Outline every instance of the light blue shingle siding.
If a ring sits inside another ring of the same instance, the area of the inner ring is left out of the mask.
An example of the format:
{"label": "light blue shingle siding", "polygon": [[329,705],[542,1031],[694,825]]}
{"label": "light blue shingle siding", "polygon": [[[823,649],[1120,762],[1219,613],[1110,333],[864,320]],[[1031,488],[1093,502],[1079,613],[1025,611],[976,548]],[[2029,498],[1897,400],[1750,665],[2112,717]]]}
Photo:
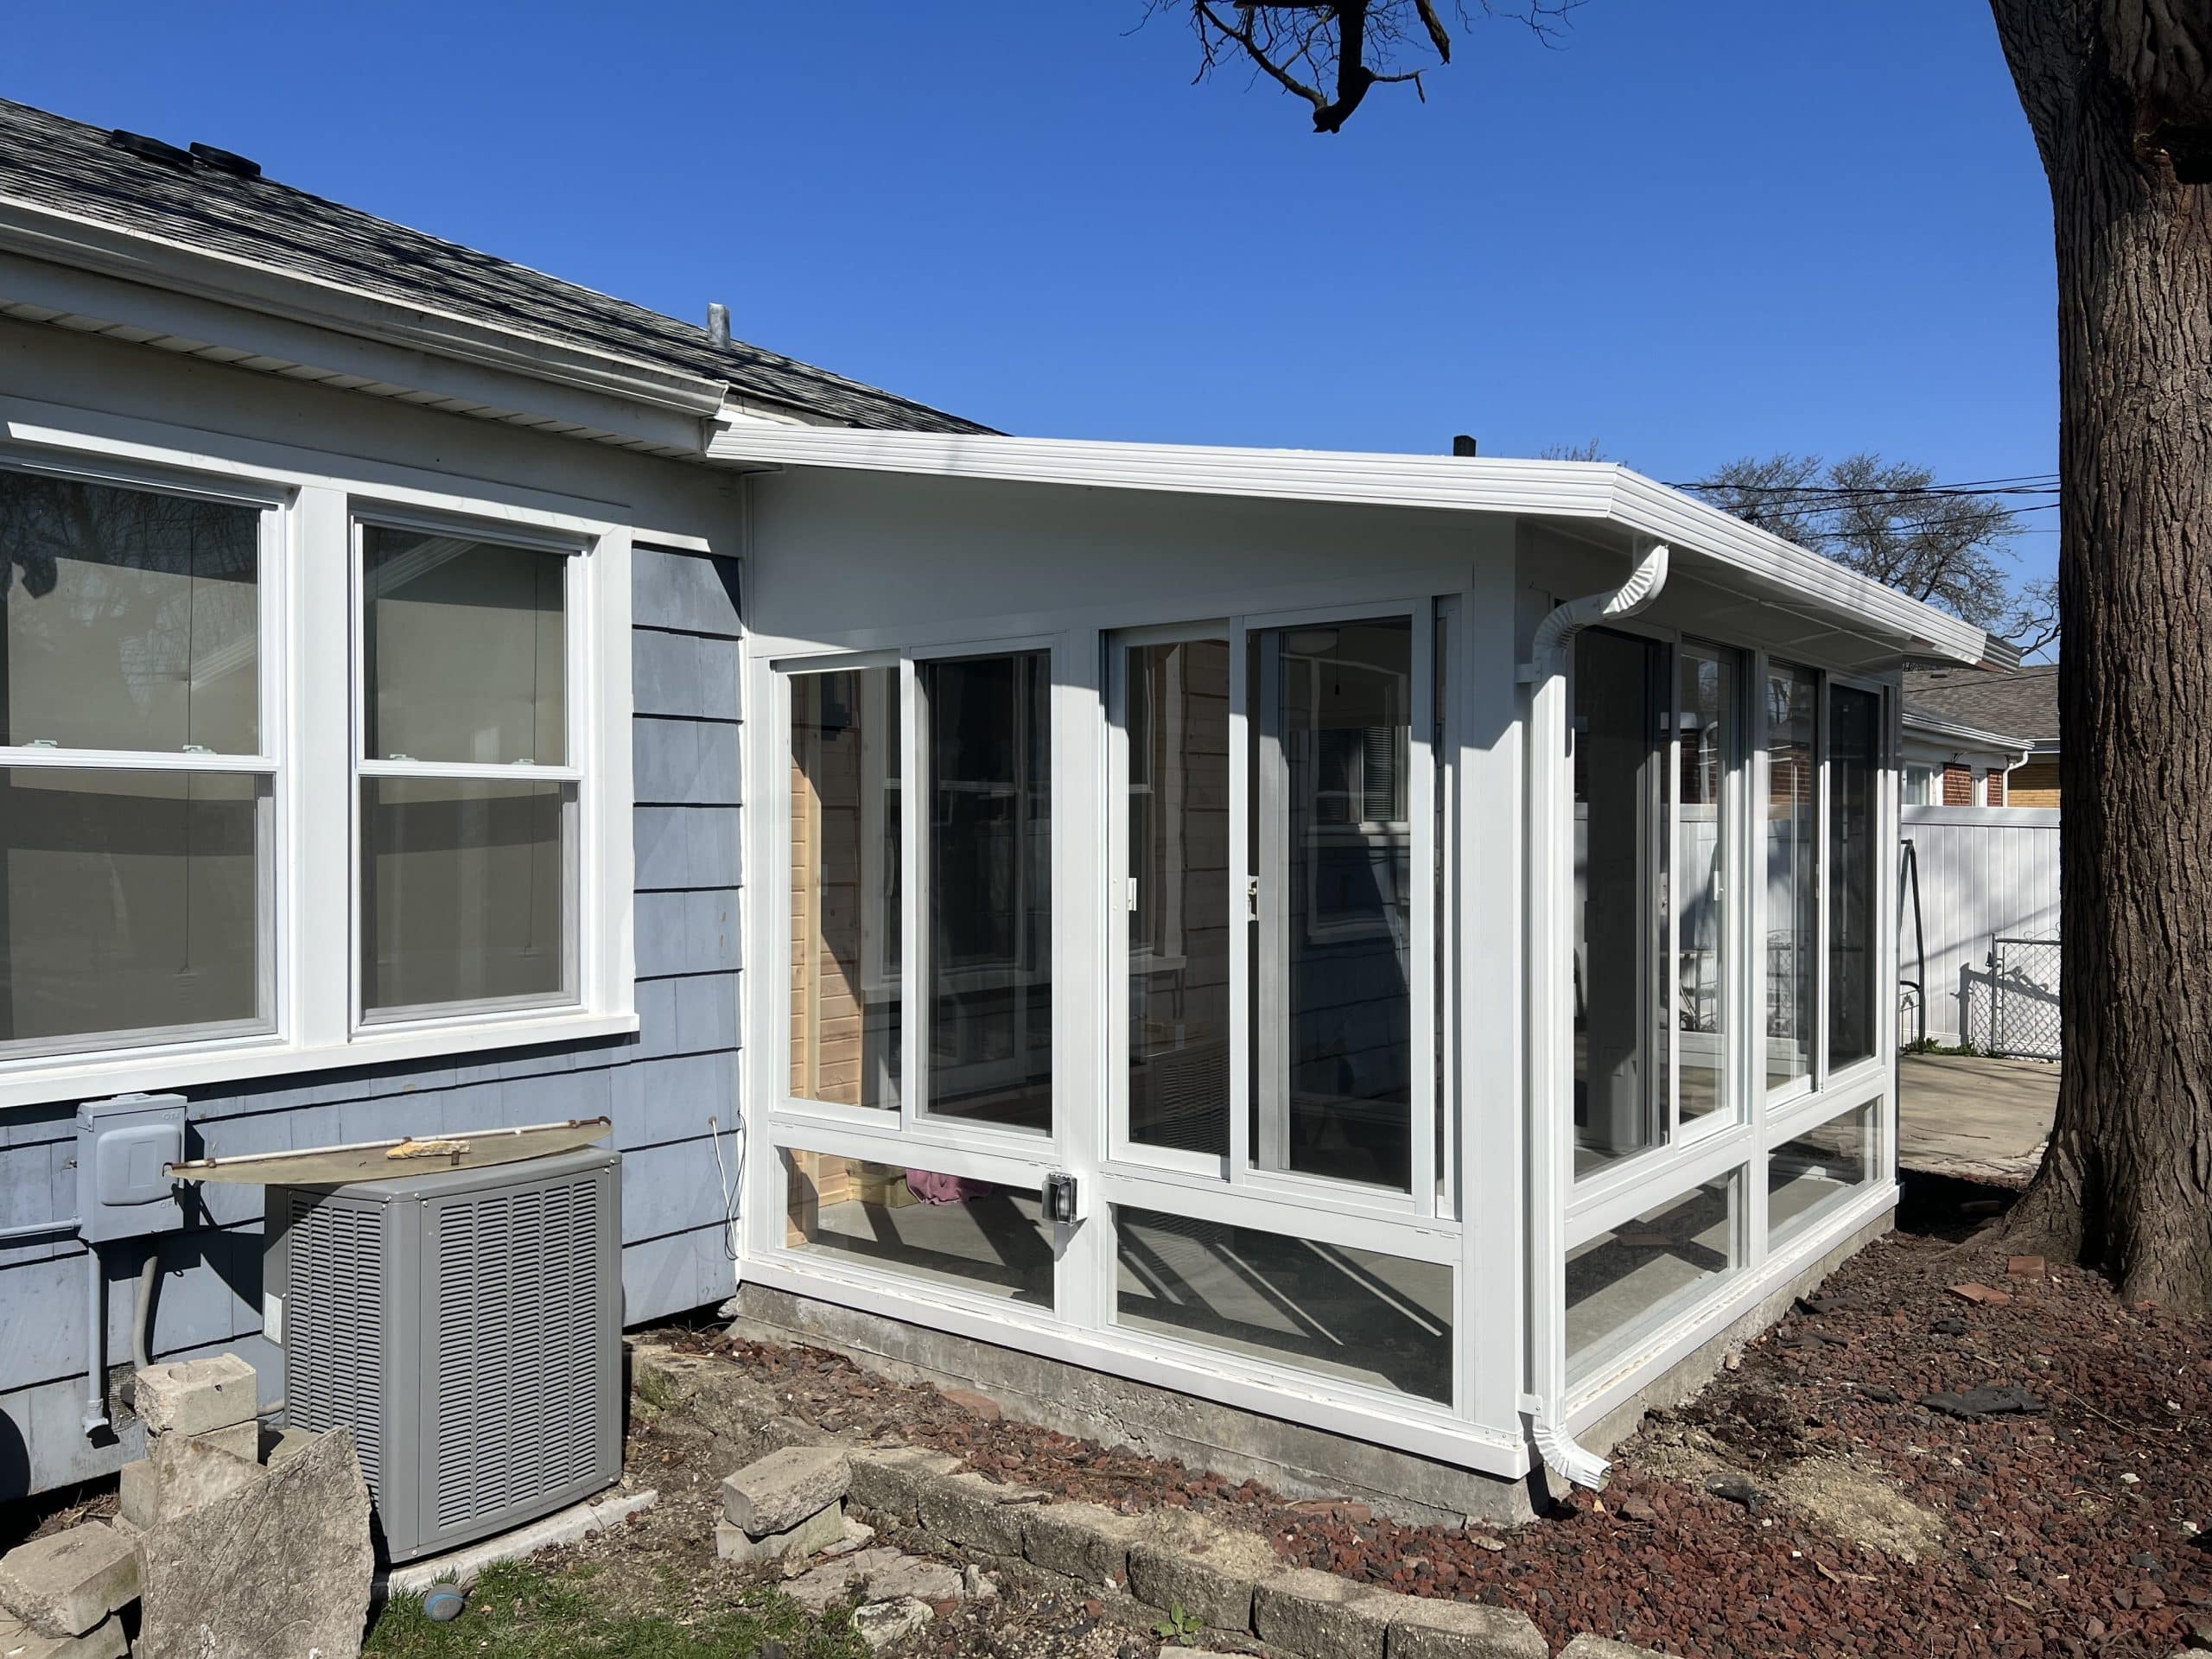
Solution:
{"label": "light blue shingle siding", "polygon": [[[723,1300],[734,1284],[709,1119],[719,1124],[731,1173],[739,1095],[740,653],[736,563],[640,547],[633,551],[635,860],[639,1038],[270,1078],[188,1093],[188,1155],[224,1156],[413,1134],[435,1135],[606,1114],[626,1154],[623,1274],[627,1321],[639,1324]],[[81,1432],[85,1330],[83,1246],[64,1234],[0,1246],[0,1501],[108,1473],[143,1450],[135,1427],[101,1446]],[[226,1185],[200,1187],[194,1224],[162,1240],[154,1347],[164,1359],[232,1350],[257,1366],[265,1403],[282,1397],[282,1355],[260,1336],[262,1188]],[[0,1229],[74,1216],[73,1102],[0,1112]],[[127,1363],[137,1272],[147,1245],[124,1242],[107,1248],[109,1364]]]}

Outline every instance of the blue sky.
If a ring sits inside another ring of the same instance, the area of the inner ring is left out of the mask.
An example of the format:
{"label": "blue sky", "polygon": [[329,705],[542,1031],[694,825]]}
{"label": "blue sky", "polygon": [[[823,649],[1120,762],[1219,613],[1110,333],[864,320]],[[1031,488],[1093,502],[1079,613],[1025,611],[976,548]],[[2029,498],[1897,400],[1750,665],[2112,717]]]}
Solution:
{"label": "blue sky", "polygon": [[[1379,88],[1342,136],[1315,137],[1300,105],[1236,73],[1193,88],[1193,43],[1175,17],[1140,28],[1142,0],[843,0],[837,5],[389,4],[350,8],[84,3],[14,18],[0,93],[86,120],[242,150],[281,180],[691,319],[722,299],[740,335],[1021,433],[1438,452],[1466,430],[1491,454],[1598,438],[1609,455],[1675,481],[1747,452],[1878,450],[1964,480],[2056,467],[2055,322],[2048,196],[1984,6],[1879,0],[1831,7],[1764,0],[1588,0],[1560,50],[1478,14],[1421,105],[1403,88]],[[2048,570],[2054,537],[2022,537],[2023,571]]]}

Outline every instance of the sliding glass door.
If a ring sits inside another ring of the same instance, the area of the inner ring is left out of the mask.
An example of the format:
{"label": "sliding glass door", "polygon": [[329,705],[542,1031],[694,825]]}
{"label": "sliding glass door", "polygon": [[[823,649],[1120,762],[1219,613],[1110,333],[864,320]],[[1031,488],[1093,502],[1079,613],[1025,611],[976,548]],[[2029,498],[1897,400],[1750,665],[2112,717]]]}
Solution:
{"label": "sliding glass door", "polygon": [[1436,1186],[1433,882],[1417,893],[1414,873],[1433,865],[1431,626],[1408,611],[1274,625],[1212,624],[1118,635],[1109,645],[1118,819],[1115,867],[1118,904],[1116,1145],[1143,1161],[1214,1170],[1234,1182],[1309,1177],[1402,1195]]}

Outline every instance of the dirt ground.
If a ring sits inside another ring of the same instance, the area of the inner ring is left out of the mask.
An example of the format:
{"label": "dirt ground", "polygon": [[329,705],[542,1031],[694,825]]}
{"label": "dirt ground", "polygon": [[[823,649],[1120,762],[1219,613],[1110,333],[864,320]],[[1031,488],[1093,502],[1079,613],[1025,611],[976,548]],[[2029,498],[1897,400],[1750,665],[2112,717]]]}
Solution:
{"label": "dirt ground", "polygon": [[[1899,1234],[1863,1252],[1688,1405],[1653,1417],[1622,1447],[1604,1493],[1571,1492],[1551,1516],[1512,1530],[1397,1527],[1357,1502],[1306,1501],[999,1418],[990,1402],[881,1380],[827,1352],[728,1341],[715,1325],[664,1327],[652,1338],[721,1362],[743,1413],[634,1395],[626,1454],[629,1484],[658,1488],[660,1503],[620,1528],[533,1565],[584,1581],[601,1614],[701,1623],[763,1591],[760,1575],[718,1562],[713,1536],[720,1478],[763,1449],[735,1420],[777,1412],[843,1436],[947,1449],[986,1472],[1132,1512],[1160,1504],[1189,1508],[1266,1535],[1281,1557],[1423,1595],[1478,1599],[1524,1609],[1556,1647],[1589,1630],[1695,1659],[1859,1655],[2160,1658],[2212,1637],[2212,1323],[2120,1302],[2104,1281],[2069,1267],[2013,1262],[1990,1229],[2009,1192],[1925,1180],[1909,1187]],[[900,1652],[994,1659],[1154,1659],[1159,1634],[1091,1599],[1004,1576],[998,1596],[950,1607]],[[49,1500],[45,1524],[107,1508],[112,1499],[90,1493]]]}
{"label": "dirt ground", "polygon": [[[1986,1231],[2010,1193],[1948,1182],[1915,1193],[1905,1231],[1864,1252],[1684,1409],[1653,1416],[1619,1451],[1605,1493],[1570,1493],[1552,1516],[1513,1531],[1397,1527],[1357,1503],[1306,1502],[1004,1420],[930,1389],[884,1382],[830,1354],[671,1331],[677,1344],[720,1355],[774,1392],[788,1414],[833,1432],[936,1446],[1006,1478],[1130,1511],[1160,1504],[1192,1508],[1268,1535],[1281,1557],[1419,1594],[1484,1600],[1526,1610],[1555,1644],[1591,1630],[1698,1659],[1800,1655],[2169,1656],[2212,1624],[2212,1326],[2149,1306],[2124,1306],[2102,1281],[2072,1268],[2017,1263]],[[2017,1390],[1988,1415],[1953,1415],[1928,1399],[1989,1387]],[[1995,1295],[1968,1300],[1955,1286],[1984,1286]]]}

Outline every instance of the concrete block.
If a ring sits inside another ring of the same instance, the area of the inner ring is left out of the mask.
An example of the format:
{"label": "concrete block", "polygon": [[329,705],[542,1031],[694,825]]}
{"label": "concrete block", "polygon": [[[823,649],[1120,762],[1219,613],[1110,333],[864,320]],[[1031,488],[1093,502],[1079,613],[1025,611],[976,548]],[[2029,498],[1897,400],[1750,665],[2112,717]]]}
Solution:
{"label": "concrete block", "polygon": [[803,1606],[817,1614],[832,1603],[848,1599],[872,1600],[911,1596],[931,1604],[963,1599],[967,1593],[963,1573],[947,1565],[904,1554],[894,1548],[868,1548],[823,1562],[787,1585],[786,1592]]}
{"label": "concrete block", "polygon": [[499,1563],[525,1559],[540,1550],[569,1545],[620,1523],[629,1516],[652,1507],[658,1501],[657,1488],[636,1492],[613,1491],[597,1499],[588,1500],[485,1541],[392,1568],[374,1587],[378,1599],[397,1594],[422,1594],[440,1583],[464,1586],[474,1583],[486,1567]]}
{"label": "concrete block", "polygon": [[1131,1544],[1128,1558],[1130,1592],[1147,1605],[1166,1613],[1178,1607],[1210,1627],[1242,1632],[1251,1629],[1256,1584],[1285,1570],[1267,1539],[1251,1533],[1202,1524],[1181,1539],[1141,1540]]}
{"label": "concrete block", "polygon": [[869,1603],[855,1611],[851,1627],[872,1651],[880,1651],[912,1637],[929,1627],[936,1616],[931,1605],[910,1597]]}
{"label": "concrete block", "polygon": [[957,1457],[922,1447],[894,1447],[880,1450],[857,1451],[851,1454],[849,1497],[853,1503],[867,1510],[910,1523],[918,1519],[921,1484],[931,1478],[950,1474],[962,1467]]}
{"label": "concrete block", "polygon": [[124,1465],[121,1472],[120,1497],[122,1516],[142,1530],[148,1530],[258,1482],[268,1472],[259,1464],[237,1456],[199,1437],[168,1435],[154,1439],[146,1459]]}
{"label": "concrete block", "polygon": [[0,1605],[35,1630],[49,1636],[81,1636],[94,1630],[107,1617],[137,1599],[140,1567],[134,1541],[97,1521],[26,1542],[0,1557]]}
{"label": "concrete block", "polygon": [[1294,1567],[1262,1582],[1255,1586],[1253,1629],[1262,1641],[1306,1659],[1382,1659],[1390,1621],[1404,1599],[1325,1571]]}
{"label": "concrete block", "polygon": [[1477,1603],[1405,1596],[1392,1618],[1387,1639],[1387,1659],[1547,1659],[1549,1646],[1534,1622],[1519,1611]]}
{"label": "concrete block", "polygon": [[1005,1555],[1020,1556],[1022,1550],[1027,1504],[1045,1500],[1048,1495],[1035,1489],[993,1483],[973,1472],[926,1476],[920,1483],[918,1516],[922,1526],[968,1548]]}
{"label": "concrete block", "polygon": [[306,1450],[316,1437],[313,1432],[301,1427],[289,1427],[283,1429],[271,1431],[267,1440],[266,1449],[258,1459],[271,1468]]}
{"label": "concrete block", "polygon": [[6,1659],[124,1659],[130,1648],[119,1618],[110,1617],[86,1634],[60,1637],[48,1636],[33,1630],[0,1613],[0,1654]]}
{"label": "concrete block", "polygon": [[261,1455],[261,1428],[257,1421],[250,1420],[229,1427],[186,1437],[208,1446],[223,1451],[247,1461],[258,1462]]}
{"label": "concrete block", "polygon": [[850,1467],[847,1452],[840,1446],[792,1446],[774,1451],[729,1475],[721,1484],[723,1514],[728,1522],[754,1538],[788,1531],[843,1498],[849,1484]]}
{"label": "concrete block", "polygon": [[137,1373],[136,1409],[149,1434],[172,1433],[202,1434],[253,1421],[257,1409],[257,1379],[253,1368],[232,1354],[151,1366]]}
{"label": "concrete block", "polygon": [[370,1499],[350,1433],[341,1428],[318,1436],[310,1446],[274,1470],[258,1470],[251,1488],[232,1491],[148,1531],[139,1541],[143,1565],[138,1659],[205,1659],[213,1655],[347,1655],[358,1653],[366,1619],[374,1563],[370,1533]]}
{"label": "concrete block", "polygon": [[1127,1577],[1130,1546],[1141,1535],[1143,1524],[1135,1517],[1125,1516],[1089,1503],[1056,1503],[1029,1506],[1023,1525],[1023,1552],[1033,1563],[1079,1580],[1094,1588],[1110,1584],[1118,1586]]}
{"label": "concrete block", "polygon": [[1557,1659],[1671,1659],[1671,1655],[1595,1635],[1586,1634],[1575,1637],[1560,1654]]}
{"label": "concrete block", "polygon": [[842,1503],[834,1503],[788,1529],[757,1536],[726,1519],[716,1522],[716,1553],[720,1559],[742,1564],[782,1563],[799,1567],[810,1557],[840,1543],[843,1536]]}

